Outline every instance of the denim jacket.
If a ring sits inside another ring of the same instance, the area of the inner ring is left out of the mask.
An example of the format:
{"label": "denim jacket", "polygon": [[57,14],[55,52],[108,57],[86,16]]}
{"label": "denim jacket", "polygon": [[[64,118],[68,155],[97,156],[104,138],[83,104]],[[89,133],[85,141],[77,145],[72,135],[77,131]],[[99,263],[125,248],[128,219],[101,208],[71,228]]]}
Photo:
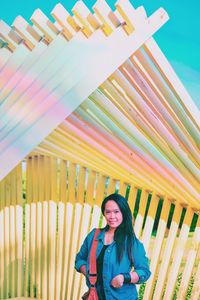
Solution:
{"label": "denim jacket", "polygon": [[[128,256],[127,251],[125,251],[122,258],[120,264],[117,260],[116,249],[116,242],[114,241],[109,245],[105,252],[104,259],[103,272],[103,276],[104,290],[106,299],[111,300],[120,300],[124,299],[129,300],[137,300],[137,292],[135,284],[129,283],[125,283],[122,287],[118,288],[113,288],[110,283],[113,278],[118,275],[122,273],[126,273],[131,271],[132,267],[134,267],[134,271],[138,274],[139,278],[138,285],[144,282],[150,277],[151,273],[149,269],[148,260],[142,243],[134,236],[133,243],[133,260],[131,261]],[[88,279],[89,269],[90,251],[95,229],[93,229],[88,235],[85,239],[76,257],[75,264],[75,269],[79,272],[82,265],[86,265],[86,282],[89,288],[90,284]],[[102,229],[97,237],[98,243],[96,254],[98,257],[104,244],[105,229]],[[126,240],[125,245],[126,247]]]}

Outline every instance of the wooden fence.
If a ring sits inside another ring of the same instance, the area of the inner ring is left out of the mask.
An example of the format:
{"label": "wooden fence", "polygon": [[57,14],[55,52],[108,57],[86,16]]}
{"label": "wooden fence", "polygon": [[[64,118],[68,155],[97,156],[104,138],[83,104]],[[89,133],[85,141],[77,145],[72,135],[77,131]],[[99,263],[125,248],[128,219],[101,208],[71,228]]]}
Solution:
{"label": "wooden fence", "polygon": [[[97,226],[103,226],[105,222],[101,215],[100,208],[101,201],[105,195],[117,191],[128,198],[129,203],[135,217],[135,232],[144,244],[149,256],[152,275],[147,284],[140,287],[140,299],[190,299],[197,300],[200,296],[200,220],[190,206],[184,207],[177,201],[175,202],[167,197],[161,197],[150,189],[139,187],[132,182],[124,182],[117,178],[111,177],[70,161],[39,155],[29,157],[16,168],[0,182],[0,299],[24,296],[40,299],[53,300],[69,299],[78,300],[85,289],[84,278],[74,270],[74,261],[76,253],[88,231]],[[189,233],[192,220],[194,232]],[[193,220],[197,220],[196,225]]]}

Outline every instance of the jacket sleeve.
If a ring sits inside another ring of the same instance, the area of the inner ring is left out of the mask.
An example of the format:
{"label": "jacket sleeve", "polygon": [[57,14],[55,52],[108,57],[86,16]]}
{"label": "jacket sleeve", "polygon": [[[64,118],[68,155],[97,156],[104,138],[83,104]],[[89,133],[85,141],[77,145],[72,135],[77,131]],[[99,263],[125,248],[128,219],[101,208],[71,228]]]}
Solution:
{"label": "jacket sleeve", "polygon": [[146,253],[143,245],[135,236],[134,240],[133,251],[133,261],[134,271],[138,274],[139,278],[139,282],[138,280],[137,284],[140,284],[146,281],[147,281],[151,274],[149,267],[149,261],[146,255]]}
{"label": "jacket sleeve", "polygon": [[75,267],[76,271],[80,272],[80,267],[87,264],[87,261],[89,253],[89,249],[91,245],[91,243],[95,230],[94,228],[87,236],[84,241],[79,251],[76,256],[75,263]]}

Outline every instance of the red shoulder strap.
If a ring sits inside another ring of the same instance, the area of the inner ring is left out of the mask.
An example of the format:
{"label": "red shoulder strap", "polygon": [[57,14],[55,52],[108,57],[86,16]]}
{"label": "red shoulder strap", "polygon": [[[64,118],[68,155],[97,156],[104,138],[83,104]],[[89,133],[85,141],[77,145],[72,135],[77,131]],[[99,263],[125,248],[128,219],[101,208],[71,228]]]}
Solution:
{"label": "red shoulder strap", "polygon": [[95,231],[92,243],[90,255],[89,272],[89,280],[91,285],[94,286],[97,280],[97,276],[96,259],[96,251],[98,243],[98,240],[96,240],[97,235],[100,233],[100,229],[96,229],[96,231]]}

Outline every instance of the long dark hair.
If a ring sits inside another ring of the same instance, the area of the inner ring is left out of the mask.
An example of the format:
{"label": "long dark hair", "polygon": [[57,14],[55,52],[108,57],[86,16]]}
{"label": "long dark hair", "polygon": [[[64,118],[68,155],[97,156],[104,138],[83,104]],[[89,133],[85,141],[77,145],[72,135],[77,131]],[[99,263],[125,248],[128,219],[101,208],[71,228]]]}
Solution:
{"label": "long dark hair", "polygon": [[[114,233],[114,239],[116,243],[117,254],[117,258],[118,262],[120,262],[122,258],[125,248],[125,236],[127,239],[127,246],[128,256],[131,261],[132,261],[132,248],[134,235],[132,218],[132,214],[129,206],[127,201],[122,195],[115,193],[111,194],[104,199],[101,206],[101,210],[103,215],[104,215],[105,207],[106,203],[110,200],[113,200],[118,205],[123,217],[123,220],[121,224],[116,229]],[[108,230],[110,226],[106,225],[105,229]]]}

